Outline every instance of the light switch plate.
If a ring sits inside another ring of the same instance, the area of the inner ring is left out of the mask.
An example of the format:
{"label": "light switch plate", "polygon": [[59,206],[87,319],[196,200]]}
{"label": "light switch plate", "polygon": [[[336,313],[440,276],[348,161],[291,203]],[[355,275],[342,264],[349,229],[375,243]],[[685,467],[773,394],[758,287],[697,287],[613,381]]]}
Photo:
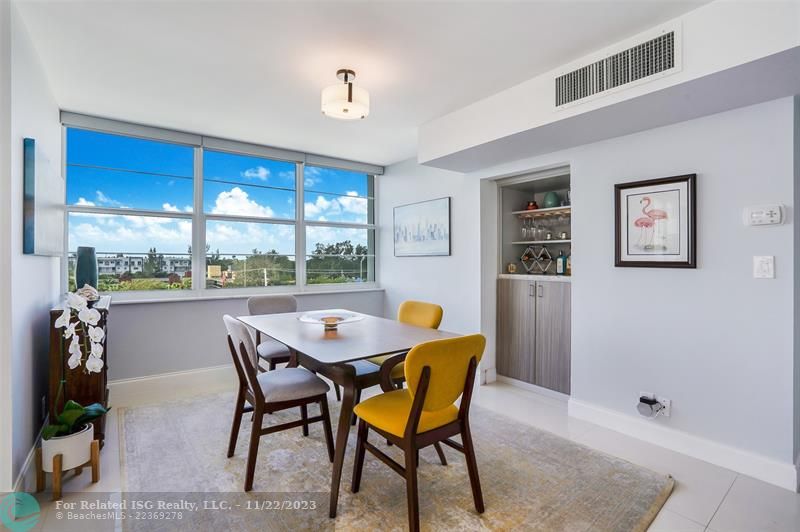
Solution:
{"label": "light switch plate", "polygon": [[775,278],[774,256],[753,256],[753,278],[771,279]]}

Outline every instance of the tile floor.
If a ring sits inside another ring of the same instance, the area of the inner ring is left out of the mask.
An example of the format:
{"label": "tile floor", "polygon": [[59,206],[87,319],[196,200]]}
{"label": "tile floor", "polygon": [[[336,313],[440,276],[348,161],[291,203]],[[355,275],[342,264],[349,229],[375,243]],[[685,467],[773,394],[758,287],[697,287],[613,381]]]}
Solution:
{"label": "tile floor", "polygon": [[[800,532],[800,495],[734,472],[624,435],[590,423],[568,417],[566,403],[503,383],[495,383],[488,386],[479,387],[474,400],[478,404],[518,420],[659,472],[671,474],[676,480],[675,490],[650,528],[650,532]],[[118,492],[122,483],[117,453],[118,447],[117,419],[112,409],[108,423],[107,445],[102,454],[101,483],[92,486],[88,472],[64,482],[65,501],[70,501],[70,493],[85,491],[108,493]],[[42,518],[37,530],[64,530],[63,526],[54,529],[54,504],[46,501],[42,508]],[[88,532],[95,529],[91,523],[75,523],[77,531]],[[147,397],[147,403],[176,398],[174,390],[171,397]]]}

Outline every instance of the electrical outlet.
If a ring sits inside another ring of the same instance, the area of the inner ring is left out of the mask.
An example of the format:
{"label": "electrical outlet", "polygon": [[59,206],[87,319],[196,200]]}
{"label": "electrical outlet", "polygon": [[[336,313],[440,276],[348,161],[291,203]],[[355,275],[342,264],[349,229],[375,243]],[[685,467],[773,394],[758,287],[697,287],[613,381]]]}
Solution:
{"label": "electrical outlet", "polygon": [[659,396],[654,393],[650,392],[643,391],[638,395],[641,397],[646,397],[652,399],[654,399],[663,405],[663,409],[658,413],[658,416],[671,417],[671,399]]}

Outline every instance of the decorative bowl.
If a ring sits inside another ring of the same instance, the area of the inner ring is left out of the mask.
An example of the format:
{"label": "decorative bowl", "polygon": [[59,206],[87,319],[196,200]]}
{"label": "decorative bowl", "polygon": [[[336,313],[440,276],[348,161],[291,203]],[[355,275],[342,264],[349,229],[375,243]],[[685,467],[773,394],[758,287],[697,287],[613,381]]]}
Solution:
{"label": "decorative bowl", "polygon": [[325,330],[336,330],[339,324],[345,324],[359,321],[364,319],[364,315],[354,312],[342,309],[333,309],[329,310],[325,310],[308,312],[298,317],[298,320],[305,323],[322,324]]}

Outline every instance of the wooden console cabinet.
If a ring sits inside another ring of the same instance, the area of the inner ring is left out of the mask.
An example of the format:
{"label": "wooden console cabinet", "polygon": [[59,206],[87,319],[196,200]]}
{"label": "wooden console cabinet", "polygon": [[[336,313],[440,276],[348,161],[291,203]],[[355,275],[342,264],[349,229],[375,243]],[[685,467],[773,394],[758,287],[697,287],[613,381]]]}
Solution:
{"label": "wooden console cabinet", "polygon": [[[111,302],[111,296],[103,296],[93,305],[102,315],[97,327],[102,327],[106,332],[103,342],[103,369],[98,373],[87,373],[83,365],[71,370],[67,365],[69,340],[63,338],[63,329],[55,329],[55,322],[64,310],[60,308],[51,310],[50,317],[49,367],[48,408],[50,418],[54,419],[57,412],[61,411],[65,402],[71,399],[85,406],[94,403],[100,403],[108,408],[107,372],[108,366],[108,347],[107,343],[108,333],[107,320]],[[99,440],[101,447],[104,442],[106,415],[94,420],[94,439]],[[63,379],[63,390],[59,396],[59,386]],[[80,333],[82,342],[85,333]]]}

